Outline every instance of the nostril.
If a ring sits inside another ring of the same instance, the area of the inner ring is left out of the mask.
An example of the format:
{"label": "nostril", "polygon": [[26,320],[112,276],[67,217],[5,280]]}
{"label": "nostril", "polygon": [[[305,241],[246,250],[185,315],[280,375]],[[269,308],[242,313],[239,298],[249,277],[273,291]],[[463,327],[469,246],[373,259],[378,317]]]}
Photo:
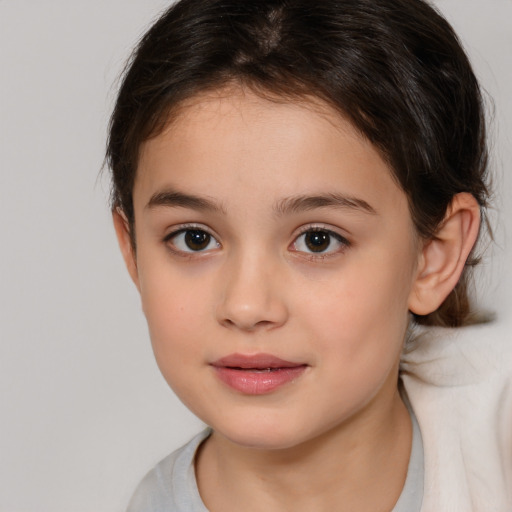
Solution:
{"label": "nostril", "polygon": [[233,320],[229,318],[220,321],[225,327],[232,328],[236,328],[247,331],[254,331],[260,329],[270,328],[276,324],[274,322],[267,320],[262,320],[254,322],[249,320],[243,321],[239,319],[237,320]]}
{"label": "nostril", "polygon": [[276,286],[275,272],[271,272],[268,260],[260,254],[256,257],[254,253],[247,255],[240,255],[237,261],[226,266],[219,282],[219,300],[216,311],[217,321],[222,325],[229,328],[250,331],[270,329],[282,325],[288,317],[287,301],[282,288]]}
{"label": "nostril", "polygon": [[260,330],[272,329],[281,325],[286,321],[288,314],[284,304],[276,304],[272,306],[259,308],[232,308],[229,309],[224,306],[219,312],[218,319],[219,323],[225,327],[232,329],[238,329],[249,332]]}

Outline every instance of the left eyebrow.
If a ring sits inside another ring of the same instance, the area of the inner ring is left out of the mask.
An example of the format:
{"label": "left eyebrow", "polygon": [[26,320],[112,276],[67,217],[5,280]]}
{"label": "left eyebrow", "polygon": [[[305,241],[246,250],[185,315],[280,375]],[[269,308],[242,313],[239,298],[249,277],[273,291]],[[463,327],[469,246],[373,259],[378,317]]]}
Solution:
{"label": "left eyebrow", "polygon": [[277,214],[282,215],[312,210],[321,208],[330,207],[342,209],[359,211],[373,215],[377,215],[377,211],[368,203],[364,200],[353,197],[332,193],[327,193],[310,196],[300,195],[287,198],[281,200],[273,207]]}

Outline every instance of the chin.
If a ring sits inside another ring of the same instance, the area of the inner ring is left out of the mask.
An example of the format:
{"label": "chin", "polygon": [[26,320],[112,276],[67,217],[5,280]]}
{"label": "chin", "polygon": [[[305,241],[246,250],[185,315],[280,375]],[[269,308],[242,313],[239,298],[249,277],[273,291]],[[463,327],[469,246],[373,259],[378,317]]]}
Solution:
{"label": "chin", "polygon": [[218,434],[237,446],[258,450],[285,450],[299,445],[310,440],[314,435],[304,431],[299,431],[297,427],[298,423],[286,425],[279,421],[270,422],[268,417],[259,421],[255,419],[249,422],[245,421],[237,424],[236,422],[212,425],[213,430]]}
{"label": "chin", "polygon": [[264,451],[270,451],[285,450],[296,446],[301,442],[293,437],[275,432],[256,432],[248,433],[246,432],[242,434],[235,433],[233,434],[220,433],[232,443],[245,448]]}

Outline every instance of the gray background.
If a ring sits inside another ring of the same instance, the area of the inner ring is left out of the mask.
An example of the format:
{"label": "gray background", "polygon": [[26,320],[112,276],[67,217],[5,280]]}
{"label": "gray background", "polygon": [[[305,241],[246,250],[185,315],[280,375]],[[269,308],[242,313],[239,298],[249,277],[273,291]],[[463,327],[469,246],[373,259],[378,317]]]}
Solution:
{"label": "gray background", "polygon": [[[97,176],[102,164],[106,126],[115,94],[115,80],[132,46],[148,25],[169,2],[161,0],[0,0],[0,483],[0,512],[97,512],[122,510],[141,475],[164,455],[187,440],[201,426],[167,388],[154,363],[136,291],[130,283],[117,249],[107,204],[109,180]],[[437,4],[459,32],[483,84],[495,102],[495,117],[491,131],[498,213],[492,213],[496,244],[488,251],[476,282],[482,306],[496,311],[503,333],[512,309],[512,271],[510,242],[512,238],[512,134],[512,0],[437,0]]]}

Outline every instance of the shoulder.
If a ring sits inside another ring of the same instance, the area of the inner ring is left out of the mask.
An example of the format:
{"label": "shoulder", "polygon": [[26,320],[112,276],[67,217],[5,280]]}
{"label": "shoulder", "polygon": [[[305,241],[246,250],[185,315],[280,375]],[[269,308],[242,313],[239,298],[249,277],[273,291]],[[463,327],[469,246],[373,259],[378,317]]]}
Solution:
{"label": "shoulder", "polygon": [[504,384],[510,383],[512,368],[512,326],[505,323],[495,322],[491,323],[459,328],[431,328],[419,327],[413,328],[410,339],[405,348],[401,363],[401,369],[404,374],[408,374],[429,384],[437,386],[461,386],[475,384],[489,377],[502,380]]}
{"label": "shoulder", "polygon": [[132,497],[126,512],[160,512],[164,510],[168,512],[202,512],[206,510],[200,499],[195,478],[193,462],[196,451],[203,440],[211,433],[207,428],[182,447],[169,455],[156,465],[141,481]]}
{"label": "shoulder", "polygon": [[512,327],[504,323],[492,323],[483,325],[456,329],[424,328],[416,330],[404,351],[401,366],[402,379],[419,424],[423,439],[425,455],[425,510],[481,510],[501,512],[510,510],[510,482],[512,478],[512,374]]}

